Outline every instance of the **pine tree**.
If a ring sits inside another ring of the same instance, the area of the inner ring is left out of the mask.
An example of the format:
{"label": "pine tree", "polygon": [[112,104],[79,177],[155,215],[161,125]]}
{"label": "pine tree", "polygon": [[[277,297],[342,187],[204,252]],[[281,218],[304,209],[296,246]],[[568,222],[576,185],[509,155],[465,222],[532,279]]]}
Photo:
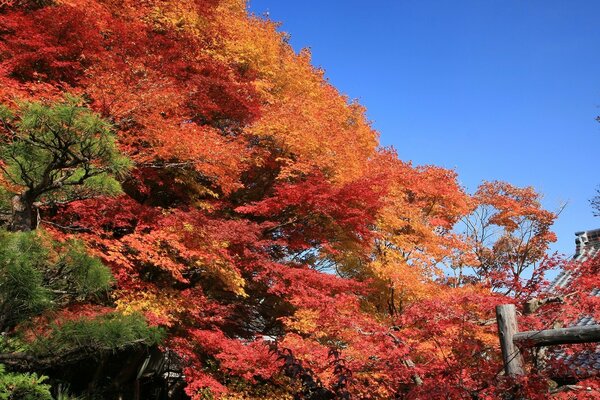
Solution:
{"label": "pine tree", "polygon": [[102,194],[119,194],[120,186],[116,179],[130,168],[130,160],[119,152],[110,124],[84,106],[83,101],[79,98],[67,95],[63,102],[47,104],[40,102],[23,102],[15,113],[5,105],[0,106],[0,128],[3,135],[0,147],[0,156],[3,161],[0,167],[6,180],[11,184],[15,192],[12,201],[12,216],[11,230],[16,231],[28,231],[37,228],[37,207],[40,202],[67,202],[77,199],[93,197]]}

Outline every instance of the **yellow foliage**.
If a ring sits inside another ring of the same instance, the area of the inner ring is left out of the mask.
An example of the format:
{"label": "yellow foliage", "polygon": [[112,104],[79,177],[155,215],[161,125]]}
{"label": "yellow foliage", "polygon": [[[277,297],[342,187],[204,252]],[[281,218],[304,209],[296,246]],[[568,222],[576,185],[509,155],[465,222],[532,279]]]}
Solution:
{"label": "yellow foliage", "polygon": [[283,321],[287,327],[291,330],[301,334],[310,334],[316,332],[318,327],[317,322],[318,322],[319,314],[317,311],[308,309],[300,309],[295,312],[293,317],[289,318],[284,318]]}
{"label": "yellow foliage", "polygon": [[284,162],[281,178],[312,171],[315,167],[328,172],[335,181],[342,182],[348,181],[360,175],[368,159],[374,155],[378,142],[378,135],[371,127],[364,114],[364,108],[356,103],[351,102],[324,79],[323,72],[311,66],[310,51],[304,50],[297,55],[286,41],[284,34],[277,32],[278,24],[257,18],[247,18],[240,2],[226,2],[217,13],[217,21],[225,32],[212,52],[213,57],[258,73],[255,85],[264,103],[260,119],[249,128],[250,133],[259,137],[274,139]]}
{"label": "yellow foliage", "polygon": [[237,269],[233,266],[220,260],[217,260],[209,266],[210,271],[214,276],[218,277],[225,287],[227,289],[239,296],[246,297],[248,296],[244,289],[246,282]]}
{"label": "yellow foliage", "polygon": [[115,292],[116,301],[115,302],[117,310],[127,315],[136,312],[145,313],[149,312],[154,314],[155,318],[161,320],[165,325],[170,326],[177,322],[177,314],[185,310],[185,305],[181,304],[181,299],[177,292],[171,292],[163,289],[159,291],[128,291],[124,290]]}

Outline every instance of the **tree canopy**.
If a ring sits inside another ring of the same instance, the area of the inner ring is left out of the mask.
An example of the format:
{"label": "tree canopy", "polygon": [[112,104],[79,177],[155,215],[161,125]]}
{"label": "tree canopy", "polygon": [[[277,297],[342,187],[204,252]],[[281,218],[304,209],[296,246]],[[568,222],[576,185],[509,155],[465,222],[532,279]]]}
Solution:
{"label": "tree canopy", "polygon": [[3,141],[0,145],[0,156],[3,162],[0,166],[7,184],[7,190],[16,192],[13,202],[13,230],[28,230],[34,228],[36,224],[33,206],[39,200],[64,202],[103,194],[107,195],[120,193],[120,186],[114,176],[122,174],[129,168],[129,160],[119,152],[110,125],[99,116],[80,104],[83,100],[66,95],[66,101],[49,105],[38,102],[27,102],[20,104],[16,115],[5,105],[0,105],[0,121],[2,125]]}
{"label": "tree canopy", "polygon": [[[249,14],[244,0],[61,0],[47,1],[17,0],[0,3],[0,97],[2,193],[8,199],[0,203],[10,218],[0,238],[0,307],[19,312],[1,323],[0,361],[29,383],[33,372],[50,376],[36,391],[67,382],[75,393],[137,398],[151,355],[158,351],[173,369],[158,379],[176,380],[155,389],[163,396],[198,399],[242,399],[547,398],[546,372],[532,368],[518,383],[503,375],[493,315],[495,304],[523,302],[543,293],[543,271],[557,264],[545,254],[555,238],[550,228],[557,215],[544,209],[534,189],[487,181],[472,195],[460,185],[456,172],[435,166],[416,166],[399,159],[394,149],[381,147],[363,107],[337,91],[311,63],[310,51],[294,52],[276,23]],[[551,312],[543,320],[523,319],[524,328],[550,322]]]}

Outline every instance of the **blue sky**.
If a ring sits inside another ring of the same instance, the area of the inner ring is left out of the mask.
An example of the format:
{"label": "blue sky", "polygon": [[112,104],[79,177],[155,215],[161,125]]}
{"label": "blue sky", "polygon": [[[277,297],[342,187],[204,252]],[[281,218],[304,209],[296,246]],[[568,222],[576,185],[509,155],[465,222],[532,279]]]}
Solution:
{"label": "blue sky", "polygon": [[271,19],[282,22],[281,30],[291,34],[291,43],[296,50],[307,47],[312,50],[314,64],[325,69],[327,78],[341,91],[365,105],[375,128],[380,132],[382,145],[393,145],[403,160],[411,160],[416,164],[434,164],[457,170],[462,185],[472,192],[482,180],[505,180],[520,186],[532,185],[545,195],[544,205],[552,211],[569,202],[555,226],[559,239],[553,249],[570,255],[574,249],[574,231],[600,228],[600,218],[593,217],[589,202],[600,182],[596,169],[600,139],[600,124],[594,120],[600,112],[600,0],[460,0],[374,0],[368,1],[250,0],[250,10],[259,15],[268,12]]}

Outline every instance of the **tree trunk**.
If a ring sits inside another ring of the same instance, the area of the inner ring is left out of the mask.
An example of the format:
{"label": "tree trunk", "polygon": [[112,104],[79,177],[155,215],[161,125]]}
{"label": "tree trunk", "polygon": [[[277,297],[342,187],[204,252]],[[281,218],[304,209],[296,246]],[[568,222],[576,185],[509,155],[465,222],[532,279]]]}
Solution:
{"label": "tree trunk", "polygon": [[27,192],[23,193],[23,194],[14,196],[12,200],[12,220],[10,229],[14,232],[20,231],[23,232],[34,230],[37,226],[37,217],[34,206],[34,199],[30,198]]}

